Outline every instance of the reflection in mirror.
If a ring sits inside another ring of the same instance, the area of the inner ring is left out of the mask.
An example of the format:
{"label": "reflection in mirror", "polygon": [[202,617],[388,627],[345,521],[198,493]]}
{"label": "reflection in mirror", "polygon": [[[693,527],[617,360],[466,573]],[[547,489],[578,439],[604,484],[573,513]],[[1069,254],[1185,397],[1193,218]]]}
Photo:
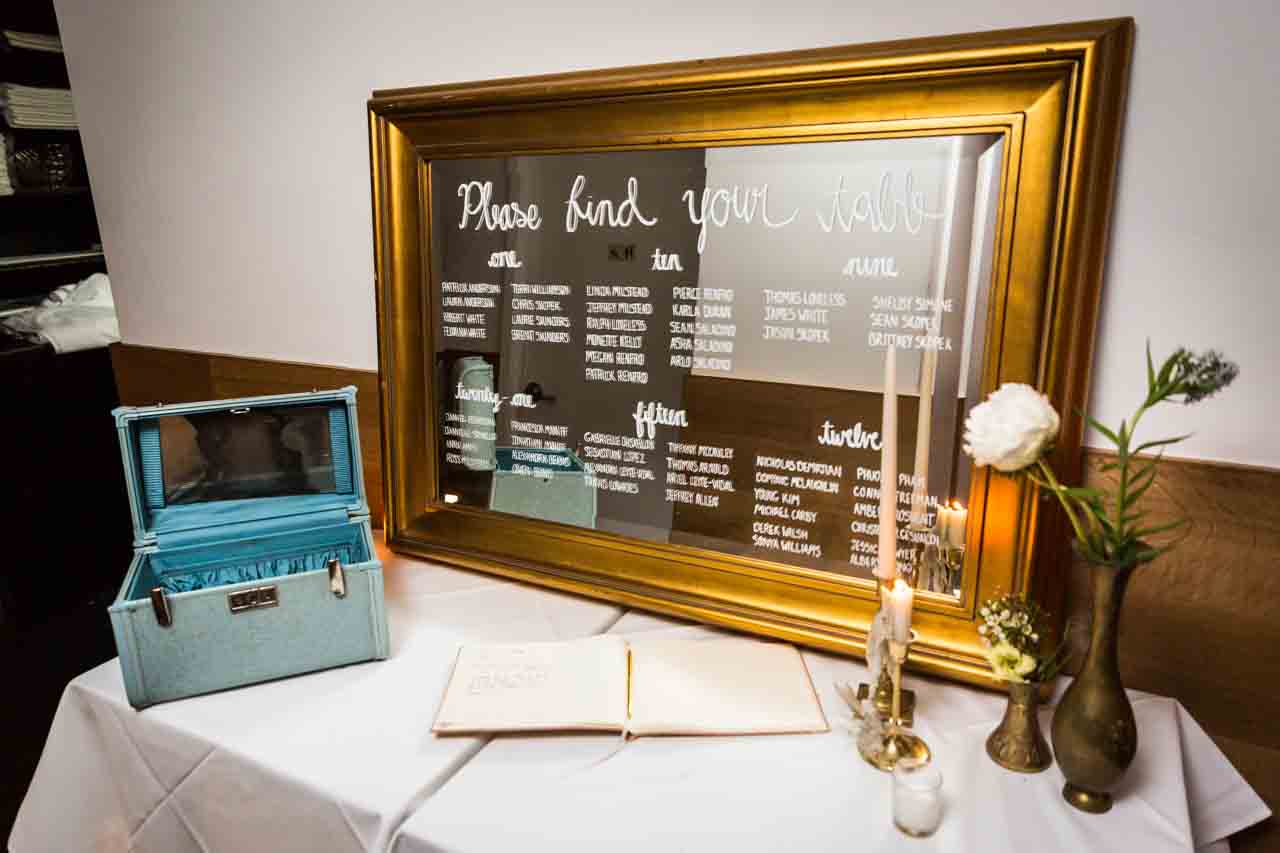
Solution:
{"label": "reflection in mirror", "polygon": [[164,498],[156,506],[330,492],[337,490],[328,406],[291,405],[261,407],[166,416],[156,419]]}
{"label": "reflection in mirror", "polygon": [[830,573],[868,579],[876,562],[884,353],[891,342],[897,349],[899,562],[905,572],[918,552],[926,557],[916,585],[944,595],[958,595],[964,534],[963,509],[950,503],[968,493],[969,475],[958,441],[966,403],[979,397],[1003,148],[1000,134],[970,134],[818,143],[432,161],[431,280],[443,500],[661,542],[692,545]]}

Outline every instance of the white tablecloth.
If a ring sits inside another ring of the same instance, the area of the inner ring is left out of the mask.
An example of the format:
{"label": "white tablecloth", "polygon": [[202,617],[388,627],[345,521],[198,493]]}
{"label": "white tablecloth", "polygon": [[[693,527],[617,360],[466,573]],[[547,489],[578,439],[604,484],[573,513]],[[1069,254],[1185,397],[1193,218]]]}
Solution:
{"label": "white tablecloth", "polygon": [[63,696],[36,775],[9,839],[11,853],[38,851],[378,851],[767,850],[1097,850],[1150,851],[1202,849],[1267,816],[1269,811],[1180,705],[1170,699],[1134,694],[1140,730],[1139,754],[1112,813],[1101,817],[1078,814],[1062,803],[1058,769],[1030,777],[1003,772],[985,757],[982,744],[1003,711],[998,695],[908,676],[920,700],[918,727],[930,744],[945,778],[947,810],[940,833],[924,843],[900,836],[889,822],[889,779],[862,762],[843,724],[849,715],[832,690],[832,681],[865,679],[862,663],[806,651],[806,659],[834,730],[826,735],[741,738],[641,738],[622,745],[617,736],[434,737],[429,726],[459,643],[565,639],[608,631],[710,631],[598,603],[385,554],[392,659],[136,710],[127,705],[116,660],[75,678]]}

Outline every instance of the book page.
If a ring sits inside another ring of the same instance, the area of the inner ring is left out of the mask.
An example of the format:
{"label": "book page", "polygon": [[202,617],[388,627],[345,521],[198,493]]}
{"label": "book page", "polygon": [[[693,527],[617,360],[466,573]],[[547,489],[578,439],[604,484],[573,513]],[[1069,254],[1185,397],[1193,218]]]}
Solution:
{"label": "book page", "polygon": [[742,638],[646,640],[631,638],[631,695],[629,731],[635,734],[751,734],[823,732],[829,729],[801,655],[793,646]]}
{"label": "book page", "polygon": [[627,646],[622,638],[603,636],[568,642],[486,645],[465,645],[461,649],[433,727],[436,732],[493,732],[586,729],[622,730],[626,719],[627,685]]}

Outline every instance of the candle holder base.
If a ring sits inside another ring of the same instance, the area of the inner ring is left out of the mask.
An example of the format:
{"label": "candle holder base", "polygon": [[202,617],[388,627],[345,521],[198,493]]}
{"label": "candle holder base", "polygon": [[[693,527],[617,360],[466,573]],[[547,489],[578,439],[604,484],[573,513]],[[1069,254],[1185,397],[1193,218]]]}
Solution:
{"label": "candle holder base", "polygon": [[874,767],[882,771],[891,772],[900,762],[907,762],[912,764],[925,763],[931,760],[931,752],[928,746],[919,736],[898,727],[891,727],[879,741],[874,741],[867,745],[860,744],[859,751],[863,758]]}

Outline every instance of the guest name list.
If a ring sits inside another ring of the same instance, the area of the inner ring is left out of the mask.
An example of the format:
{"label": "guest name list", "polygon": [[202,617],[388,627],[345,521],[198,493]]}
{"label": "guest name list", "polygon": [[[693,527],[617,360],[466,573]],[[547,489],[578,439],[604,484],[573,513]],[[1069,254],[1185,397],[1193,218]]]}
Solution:
{"label": "guest name list", "polygon": [[[465,502],[551,520],[593,518],[594,527],[658,541],[684,542],[775,560],[865,574],[875,565],[880,482],[879,364],[884,347],[939,356],[954,352],[955,298],[932,287],[908,255],[931,252],[944,213],[938,193],[924,190],[910,167],[884,168],[860,181],[835,171],[815,190],[743,181],[718,184],[689,155],[667,170],[652,151],[635,174],[600,168],[588,157],[531,157],[500,161],[449,161],[433,165],[434,257],[432,304],[437,333],[437,375],[442,377],[443,492]],[[820,261],[805,276],[785,280],[744,262],[739,247],[779,240],[803,241]],[[921,525],[932,525],[937,502],[909,472],[896,482],[904,560]],[[899,470],[912,471],[908,439]]]}

